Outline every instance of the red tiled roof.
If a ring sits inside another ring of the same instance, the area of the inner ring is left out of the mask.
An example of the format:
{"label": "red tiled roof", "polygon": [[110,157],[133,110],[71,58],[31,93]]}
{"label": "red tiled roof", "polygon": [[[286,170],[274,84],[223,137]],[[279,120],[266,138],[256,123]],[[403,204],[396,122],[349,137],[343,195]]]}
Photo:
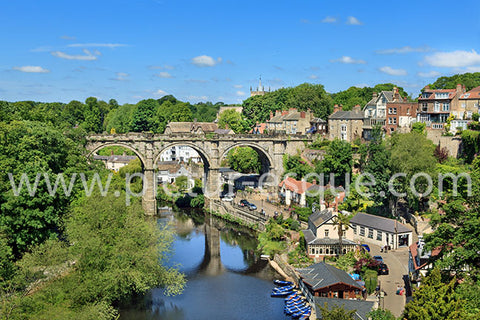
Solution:
{"label": "red tiled roof", "polygon": [[480,99],[480,86],[479,86],[475,88],[474,88],[469,91],[465,93],[460,96],[460,99]]}
{"label": "red tiled roof", "polygon": [[288,177],[281,182],[280,181],[279,187],[283,187],[285,184],[285,188],[298,194],[302,194],[306,192],[306,190],[312,186],[314,184],[304,181],[299,181],[294,179],[290,177]]}

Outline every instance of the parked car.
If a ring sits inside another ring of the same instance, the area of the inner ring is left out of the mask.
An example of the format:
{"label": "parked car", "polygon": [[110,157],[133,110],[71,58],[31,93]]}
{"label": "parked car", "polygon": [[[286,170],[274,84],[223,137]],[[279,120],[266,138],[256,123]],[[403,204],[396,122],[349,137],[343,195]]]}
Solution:
{"label": "parked car", "polygon": [[365,251],[370,252],[370,247],[366,244],[362,244],[361,246]]}
{"label": "parked car", "polygon": [[383,263],[383,257],[378,255],[372,257],[374,258],[374,259],[380,263]]}
{"label": "parked car", "polygon": [[234,200],[233,197],[229,196],[224,196],[222,199],[222,201],[228,202],[232,202]]}
{"label": "parked car", "polygon": [[384,263],[380,263],[379,267],[378,268],[378,274],[381,275],[387,275],[389,274],[389,270],[387,265]]}
{"label": "parked car", "polygon": [[248,205],[247,205],[250,211],[251,209],[252,211],[257,209],[256,205],[252,203],[248,203]]}
{"label": "parked car", "polygon": [[243,206],[248,206],[250,204],[246,199],[242,199],[241,201],[240,199],[240,206],[245,207]]}

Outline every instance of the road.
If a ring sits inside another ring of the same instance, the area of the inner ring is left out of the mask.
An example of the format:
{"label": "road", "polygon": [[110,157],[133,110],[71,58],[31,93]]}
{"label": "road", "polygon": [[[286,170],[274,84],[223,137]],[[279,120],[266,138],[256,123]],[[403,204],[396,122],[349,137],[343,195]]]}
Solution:
{"label": "road", "polygon": [[402,276],[408,274],[408,248],[403,248],[395,250],[391,250],[387,253],[381,253],[378,246],[369,245],[371,249],[370,255],[381,255],[384,261],[387,265],[389,269],[389,275],[380,275],[379,278],[381,289],[385,291],[387,295],[384,299],[384,308],[390,310],[397,318],[402,314],[405,304],[405,295],[396,295],[397,286],[404,286]]}

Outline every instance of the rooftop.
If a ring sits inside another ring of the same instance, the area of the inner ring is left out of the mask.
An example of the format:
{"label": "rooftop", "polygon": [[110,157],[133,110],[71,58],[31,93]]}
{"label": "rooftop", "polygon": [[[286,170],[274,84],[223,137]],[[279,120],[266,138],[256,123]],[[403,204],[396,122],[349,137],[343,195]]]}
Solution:
{"label": "rooftop", "polygon": [[306,181],[299,181],[292,178],[291,177],[287,177],[287,178],[280,182],[279,187],[283,187],[285,184],[285,188],[298,194],[302,194],[306,192],[306,190],[312,186],[313,184]]}
{"label": "rooftop", "polygon": [[357,213],[350,221],[351,224],[361,225],[384,231],[392,233],[403,233],[412,232],[411,229],[396,220],[374,215],[363,213]]}
{"label": "rooftop", "polygon": [[343,283],[361,290],[363,288],[344,271],[322,262],[311,265],[312,266],[305,268],[297,269],[304,283],[308,284],[314,291],[339,283]]}
{"label": "rooftop", "polygon": [[315,303],[315,307],[317,318],[321,318],[321,311],[319,305],[323,307],[327,305],[329,310],[336,306],[338,307],[342,307],[346,310],[350,311],[351,310],[356,310],[354,317],[357,320],[363,320],[368,319],[367,314],[372,310],[374,303],[373,301],[358,300],[338,299],[334,298],[318,297],[314,297]]}

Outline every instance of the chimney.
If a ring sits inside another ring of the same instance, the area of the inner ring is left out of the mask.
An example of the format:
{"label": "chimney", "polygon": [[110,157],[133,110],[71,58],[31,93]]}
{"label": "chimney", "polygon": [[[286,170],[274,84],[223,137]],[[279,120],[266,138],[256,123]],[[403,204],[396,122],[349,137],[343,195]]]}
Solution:
{"label": "chimney", "polygon": [[357,105],[354,106],[353,109],[354,112],[360,112],[361,110],[361,106],[357,104]]}
{"label": "chimney", "polygon": [[340,110],[338,104],[336,104],[334,105],[334,109],[333,113],[335,113],[339,111]]}
{"label": "chimney", "polygon": [[274,118],[273,117],[273,113],[274,112],[270,111],[270,119]]}
{"label": "chimney", "polygon": [[276,110],[275,115],[276,116],[280,116],[281,115],[281,111],[280,110]]}
{"label": "chimney", "polygon": [[300,114],[300,118],[304,119],[306,116],[306,115],[305,111],[301,111]]}
{"label": "chimney", "polygon": [[456,89],[456,93],[458,94],[463,93],[462,90],[463,92],[463,88],[462,84],[457,84]]}
{"label": "chimney", "polygon": [[407,103],[408,101],[407,97],[404,97],[403,100],[403,102]]}
{"label": "chimney", "polygon": [[373,92],[372,97],[374,99],[376,99],[378,97],[377,92]]}
{"label": "chimney", "polygon": [[340,104],[339,107],[339,111],[342,111],[343,109],[343,105]]}
{"label": "chimney", "polygon": [[282,111],[281,115],[284,116],[289,114],[289,111],[285,110],[286,111]]}
{"label": "chimney", "polygon": [[396,87],[393,88],[394,98],[393,96],[394,101],[400,101],[400,97],[398,88]]}

